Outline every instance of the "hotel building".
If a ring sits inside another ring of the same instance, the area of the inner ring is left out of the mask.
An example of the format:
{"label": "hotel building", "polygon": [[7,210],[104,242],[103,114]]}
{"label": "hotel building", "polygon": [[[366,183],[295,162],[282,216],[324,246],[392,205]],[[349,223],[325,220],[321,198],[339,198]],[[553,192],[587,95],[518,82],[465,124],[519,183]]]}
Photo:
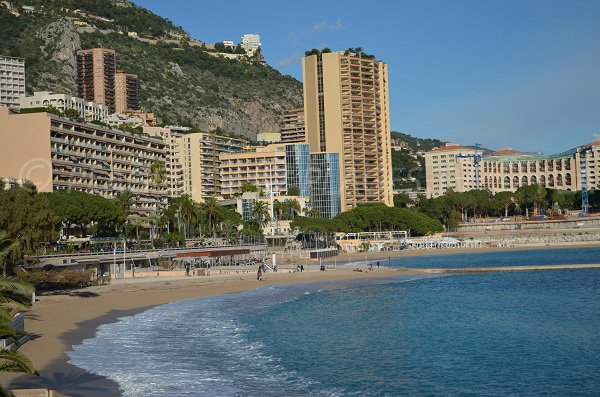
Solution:
{"label": "hotel building", "polygon": [[97,103],[107,105],[113,112],[115,109],[115,85],[116,63],[116,54],[114,50],[102,48],[96,48],[92,49],[83,49],[77,51],[77,68],[78,96],[88,101],[93,101]]}
{"label": "hotel building", "polygon": [[463,192],[476,189],[475,166],[475,158],[483,154],[482,150],[467,147],[449,143],[442,147],[432,149],[432,151],[424,153],[426,173],[426,197],[437,197],[442,195],[450,188],[457,192]]}
{"label": "hotel building", "polygon": [[393,205],[388,90],[388,78],[387,65],[370,57],[346,52],[334,52],[307,56],[303,58],[304,115],[305,119],[306,137],[312,152],[330,152],[339,154],[339,184],[345,187],[340,191],[341,211],[351,210],[361,203],[382,202],[389,206]]}
{"label": "hotel building", "polygon": [[273,195],[286,195],[288,186],[287,183],[287,174],[285,145],[277,144],[273,144],[265,147],[256,147],[251,150],[238,153],[221,154],[220,159],[221,187],[221,194],[225,197],[229,197],[235,194],[241,193],[241,188],[244,183],[252,184],[262,191],[268,196]]}
{"label": "hotel building", "polygon": [[137,75],[128,73],[122,71],[118,71],[115,75],[115,113],[123,113],[129,111],[136,111],[140,110],[140,82]]}
{"label": "hotel building", "polygon": [[[486,189],[495,194],[502,191],[516,191],[519,187],[535,184],[551,189],[578,191],[585,185],[586,189],[600,188],[600,140],[559,154],[549,155],[541,155],[505,149],[484,154],[480,151],[455,145],[448,145],[425,153],[427,186],[426,193],[428,197],[437,197],[444,194],[449,187],[455,191],[462,192],[477,188],[477,178],[481,189]],[[478,168],[474,164],[474,154],[480,155]]]}
{"label": "hotel building", "polygon": [[54,107],[63,112],[68,109],[77,110],[84,121],[89,122],[96,120],[105,122],[109,114],[109,109],[107,106],[65,94],[57,94],[46,91],[38,91],[32,96],[24,96],[20,98],[20,108],[24,109]]}
{"label": "hotel building", "polygon": [[306,141],[305,131],[304,110],[302,107],[297,109],[286,109],[281,117],[281,143],[300,143]]}
{"label": "hotel building", "polygon": [[81,123],[44,113],[20,114],[10,114],[8,109],[0,107],[0,156],[3,160],[0,164],[0,177],[28,180],[35,184],[40,192],[49,192],[61,189],[73,189],[113,199],[119,191],[132,191],[134,200],[131,210],[133,214],[144,215],[158,211],[165,205],[168,192],[167,185],[158,183],[151,171],[152,165],[159,161],[165,161],[165,145],[162,140],[105,128],[92,124]]}
{"label": "hotel building", "polygon": [[19,107],[19,99],[21,96],[25,96],[25,60],[22,58],[18,58],[0,55],[0,107]]}
{"label": "hotel building", "polygon": [[181,132],[165,127],[155,127],[145,126],[143,128],[143,132],[148,135],[161,138],[166,146],[166,158],[165,165],[166,183],[168,187],[170,197],[180,197],[184,192],[184,173],[180,158],[181,148],[181,138],[183,134]]}
{"label": "hotel building", "polygon": [[177,138],[179,150],[180,161],[183,171],[184,194],[188,194],[195,202],[203,202],[206,197],[214,197],[229,193],[229,189],[222,190],[221,157],[228,153],[240,152],[249,144],[246,140],[202,132],[196,133],[187,133]]}

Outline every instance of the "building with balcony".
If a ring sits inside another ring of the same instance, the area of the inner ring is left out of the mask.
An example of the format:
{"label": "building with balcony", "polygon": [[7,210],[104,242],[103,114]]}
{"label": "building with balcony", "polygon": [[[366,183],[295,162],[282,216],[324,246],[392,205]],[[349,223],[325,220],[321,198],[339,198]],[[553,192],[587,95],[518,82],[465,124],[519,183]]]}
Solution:
{"label": "building with balcony", "polygon": [[244,34],[241,38],[241,44],[240,42],[241,47],[245,50],[248,55],[251,56],[260,48],[261,44],[260,39],[260,35],[256,34]]}
{"label": "building with balcony", "polygon": [[115,113],[123,113],[131,111],[140,111],[140,81],[137,75],[124,72],[125,71],[118,71],[115,75]]}
{"label": "building with balcony", "polygon": [[24,96],[20,98],[20,109],[27,109],[53,107],[63,112],[68,109],[72,109],[78,111],[81,117],[84,121],[89,122],[96,120],[105,122],[109,114],[109,108],[105,105],[94,102],[87,101],[81,98],[75,97],[65,94],[57,94],[47,91],[38,91],[32,96]]}
{"label": "building with balcony", "polygon": [[[222,155],[241,151],[249,142],[245,140],[203,132],[193,133],[187,133],[186,128],[182,128],[184,134],[177,138],[179,150],[180,161],[183,171],[184,194],[188,194],[195,202],[203,202],[205,198],[223,195],[220,168]],[[178,129],[171,127],[172,131]]]}
{"label": "building with balcony", "polygon": [[166,203],[168,188],[166,183],[159,183],[151,170],[153,164],[166,159],[166,145],[161,139],[136,135],[117,130],[107,129],[94,124],[81,123],[46,113],[11,114],[7,108],[0,108],[0,156],[3,160],[0,164],[0,177],[28,180],[35,184],[40,192],[49,192],[61,189],[73,189],[113,199],[120,191],[131,191],[134,197],[131,209],[132,215],[143,216],[159,211]]}
{"label": "building with balcony", "polygon": [[285,110],[281,118],[281,143],[297,143],[306,142],[305,129],[304,112],[304,108],[298,108]]}
{"label": "building with balcony", "polygon": [[341,201],[340,170],[339,153],[330,153],[320,152],[318,153],[311,153],[310,158],[311,162],[310,177],[310,186],[311,192],[310,207],[318,211],[318,217],[325,218],[332,218],[338,215],[341,211]]}
{"label": "building with balcony", "polygon": [[388,76],[387,65],[366,55],[347,52],[334,52],[307,56],[303,58],[304,115],[305,119],[306,137],[312,152],[327,152],[339,154],[339,183],[344,187],[340,192],[341,211],[348,211],[363,203],[381,202],[393,206],[388,85]]}
{"label": "building with balcony", "polygon": [[437,197],[443,195],[450,188],[457,192],[463,192],[476,189],[475,166],[475,156],[479,156],[483,155],[483,151],[479,149],[467,147],[451,143],[447,143],[446,145],[432,150],[424,154],[426,174],[426,197]]}
{"label": "building with balcony", "polygon": [[0,55],[0,107],[18,107],[20,97],[25,96],[25,60],[22,58],[18,58]]}
{"label": "building with balcony", "polygon": [[157,127],[145,126],[143,128],[143,132],[148,135],[161,138],[166,146],[165,175],[170,197],[180,197],[184,192],[184,176],[180,153],[181,153],[181,137],[183,136],[182,132],[164,127]]}
{"label": "building with balcony", "polygon": [[116,54],[114,50],[103,48],[94,48],[92,49],[83,49],[77,51],[77,72],[78,96],[88,101],[91,101],[108,106],[113,113],[115,110],[115,85],[116,63]]}
{"label": "building with balcony", "polygon": [[[504,149],[494,152],[483,153],[481,150],[450,144],[425,153],[426,179],[426,193],[428,197],[437,197],[444,194],[450,188],[460,193],[478,188],[485,189],[495,194],[504,191],[515,191],[520,187],[535,184],[551,189],[578,191],[584,186],[588,189],[600,189],[600,140],[558,154],[544,155],[516,151],[512,149]],[[475,155],[480,156],[479,165],[474,164]]]}
{"label": "building with balcony", "polygon": [[238,153],[222,154],[220,158],[221,190],[222,196],[227,197],[242,193],[241,189],[242,185],[247,184],[253,185],[268,196],[284,196],[287,192],[287,174],[285,145],[277,144],[273,144],[265,147],[256,147],[246,151]]}

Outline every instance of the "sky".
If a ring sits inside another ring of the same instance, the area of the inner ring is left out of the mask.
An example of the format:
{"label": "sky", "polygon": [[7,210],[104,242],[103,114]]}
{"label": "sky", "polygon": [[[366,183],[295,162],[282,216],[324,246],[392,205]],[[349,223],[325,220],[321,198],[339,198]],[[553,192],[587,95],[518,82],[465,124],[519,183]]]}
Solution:
{"label": "sky", "polygon": [[302,80],[301,58],[307,49],[328,47],[335,51],[357,46],[388,64],[391,125],[392,129],[423,138],[433,138],[466,145],[480,144],[491,149],[511,147],[518,150],[553,154],[600,139],[600,1],[596,0],[403,0],[357,1],[353,0],[251,1],[133,0],[138,4],[170,20],[198,39],[209,43],[230,40],[238,42],[244,33],[260,33],[263,52],[268,63],[281,72]]}

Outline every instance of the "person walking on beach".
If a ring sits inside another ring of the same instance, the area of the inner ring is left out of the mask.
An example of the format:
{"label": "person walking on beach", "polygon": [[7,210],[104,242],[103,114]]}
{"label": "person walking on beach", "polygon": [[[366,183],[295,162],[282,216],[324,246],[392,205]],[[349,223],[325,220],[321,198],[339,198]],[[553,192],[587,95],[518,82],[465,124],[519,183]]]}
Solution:
{"label": "person walking on beach", "polygon": [[304,271],[304,267],[302,264],[300,267],[300,271],[303,272]]}
{"label": "person walking on beach", "polygon": [[257,279],[258,281],[262,281],[262,276],[263,272],[262,270],[262,266],[259,266],[258,268],[257,275]]}

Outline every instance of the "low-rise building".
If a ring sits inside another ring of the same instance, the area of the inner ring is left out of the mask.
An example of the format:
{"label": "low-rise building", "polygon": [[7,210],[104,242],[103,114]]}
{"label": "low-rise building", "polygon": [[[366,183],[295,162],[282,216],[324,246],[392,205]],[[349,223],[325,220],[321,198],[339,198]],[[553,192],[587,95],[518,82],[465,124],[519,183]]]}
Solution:
{"label": "low-rise building", "polygon": [[585,184],[586,189],[600,188],[600,151],[600,140],[558,154],[546,155],[522,152],[508,149],[485,153],[478,149],[464,147],[457,145],[448,145],[425,153],[427,186],[426,187],[427,197],[436,197],[442,195],[450,188],[459,192],[480,188],[496,193],[503,191],[515,191],[520,187],[538,183],[546,188],[562,190],[581,190]]}
{"label": "low-rise building", "polygon": [[47,91],[37,91],[31,96],[24,96],[20,98],[20,109],[27,109],[53,107],[63,112],[68,109],[72,109],[79,112],[81,119],[87,122],[96,121],[106,122],[106,120],[109,115],[109,110],[108,106],[65,94],[58,94]]}
{"label": "low-rise building", "polygon": [[260,143],[277,143],[281,142],[281,133],[277,132],[262,132],[257,134],[257,136],[256,141]]}
{"label": "low-rise building", "polygon": [[[304,215],[307,208],[309,208],[309,199],[305,197],[289,196],[278,196],[270,197],[262,196],[257,192],[246,192],[236,199],[236,209],[244,221],[249,221],[254,220],[256,215],[254,211],[256,202],[264,202],[269,210],[269,221],[262,227],[263,231],[266,235],[288,235],[291,231],[290,224],[294,217]],[[294,202],[298,204],[298,209],[293,209],[289,207],[284,204]]]}
{"label": "low-rise building", "polygon": [[141,216],[161,210],[166,204],[168,189],[166,183],[159,183],[152,170],[155,163],[166,160],[166,144],[160,139],[136,135],[121,131],[104,128],[94,124],[81,123],[46,113],[18,114],[11,114],[7,108],[0,108],[0,156],[3,160],[0,164],[0,177],[32,181],[40,192],[49,192],[61,189],[73,189],[113,199],[120,191],[130,191],[134,195],[131,213]]}

